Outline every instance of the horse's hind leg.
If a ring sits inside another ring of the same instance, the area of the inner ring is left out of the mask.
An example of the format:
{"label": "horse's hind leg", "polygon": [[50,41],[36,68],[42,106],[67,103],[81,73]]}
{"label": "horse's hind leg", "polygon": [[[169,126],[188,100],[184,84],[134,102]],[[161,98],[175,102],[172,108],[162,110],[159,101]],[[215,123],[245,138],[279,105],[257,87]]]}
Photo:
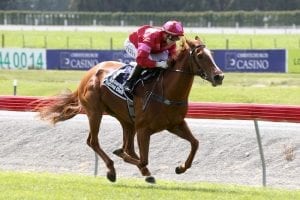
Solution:
{"label": "horse's hind leg", "polygon": [[116,174],[114,166],[114,163],[102,149],[99,144],[98,136],[100,124],[102,116],[102,114],[100,117],[98,113],[94,113],[92,114],[87,114],[88,116],[90,128],[90,132],[87,140],[87,144],[100,156],[105,163],[109,171],[107,173],[107,177],[111,182],[115,182],[116,180]]}
{"label": "horse's hind leg", "polygon": [[194,137],[185,121],[182,122],[182,123],[175,127],[171,129],[168,129],[168,131],[190,142],[191,146],[191,150],[189,155],[187,159],[184,164],[176,168],[175,172],[178,174],[184,173],[187,169],[191,167],[193,160],[199,145],[199,141]]}
{"label": "horse's hind leg", "polygon": [[108,169],[107,176],[108,179],[113,182],[116,181],[116,174],[114,166],[114,163],[109,157],[102,149],[99,144],[98,135],[101,121],[104,110],[103,105],[101,101],[101,93],[100,84],[102,79],[105,74],[102,70],[98,70],[96,74],[90,77],[86,82],[82,81],[78,89],[80,102],[86,113],[88,117],[90,129],[89,135],[87,140],[87,144],[100,156],[105,163]]}
{"label": "horse's hind leg", "polygon": [[121,122],[122,127],[123,131],[123,144],[122,148],[118,149],[113,152],[114,154],[120,157],[126,162],[136,165],[139,163],[139,158],[135,151],[134,146],[135,129],[133,125],[132,124],[124,123]]}

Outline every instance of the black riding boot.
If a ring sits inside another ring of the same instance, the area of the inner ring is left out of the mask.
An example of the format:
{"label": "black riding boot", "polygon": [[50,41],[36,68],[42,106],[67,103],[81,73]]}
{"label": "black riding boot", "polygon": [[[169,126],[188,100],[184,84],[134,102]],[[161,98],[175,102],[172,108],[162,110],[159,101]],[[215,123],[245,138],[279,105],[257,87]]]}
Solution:
{"label": "black riding boot", "polygon": [[124,90],[127,92],[130,92],[131,94],[133,87],[133,86],[137,79],[140,75],[143,70],[143,68],[138,65],[136,65],[132,71],[124,86]]}

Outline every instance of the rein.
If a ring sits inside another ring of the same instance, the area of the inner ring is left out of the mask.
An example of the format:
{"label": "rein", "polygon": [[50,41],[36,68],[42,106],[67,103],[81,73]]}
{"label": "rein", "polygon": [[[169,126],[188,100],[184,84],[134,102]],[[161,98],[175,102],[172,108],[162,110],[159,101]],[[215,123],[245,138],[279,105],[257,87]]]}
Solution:
{"label": "rein", "polygon": [[[146,107],[150,99],[150,98],[164,104],[168,106],[172,105],[181,106],[187,106],[188,104],[188,102],[184,100],[185,101],[179,101],[171,100],[166,98],[162,95],[160,95],[153,93],[154,88],[153,86],[152,91],[148,91],[146,97],[147,95],[143,108],[144,111]],[[192,49],[190,51],[189,61],[190,67],[191,69],[191,63],[193,59],[194,61],[194,57],[193,55],[196,49],[205,47],[206,46],[202,44],[196,46]],[[176,72],[185,74],[194,76],[196,73],[190,71],[186,71],[179,69],[174,69],[169,71],[174,72]],[[157,81],[159,80],[158,78]]]}
{"label": "rein", "polygon": [[169,70],[172,72],[177,72],[185,74],[194,76],[195,74],[191,72],[178,69],[174,69],[176,70]]}

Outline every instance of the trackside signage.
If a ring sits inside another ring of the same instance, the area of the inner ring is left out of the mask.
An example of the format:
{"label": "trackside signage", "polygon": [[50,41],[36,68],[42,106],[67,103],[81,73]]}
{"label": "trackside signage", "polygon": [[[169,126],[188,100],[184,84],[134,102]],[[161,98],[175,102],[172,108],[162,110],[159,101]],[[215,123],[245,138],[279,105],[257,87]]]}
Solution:
{"label": "trackside signage", "polygon": [[274,50],[214,50],[214,57],[217,64],[223,71],[228,72],[286,72],[286,50],[280,49]]}
{"label": "trackside signage", "polygon": [[[119,61],[124,63],[128,63],[134,60],[126,54],[124,50],[59,50],[61,49],[54,50],[22,48],[0,48],[0,69],[49,69],[72,70],[87,70],[99,63],[105,61]],[[287,72],[287,55],[286,50],[282,49],[266,50],[213,50],[213,56],[218,66],[225,72]],[[289,53],[289,66],[291,66],[290,71],[294,72],[298,71],[300,64],[298,55],[299,51]]]}
{"label": "trackside signage", "polygon": [[46,69],[46,50],[44,49],[19,48],[18,48],[0,48],[0,69],[36,69],[34,70],[41,69]]}
{"label": "trackside signage", "polygon": [[87,70],[99,63],[105,61],[111,61],[109,60],[116,61],[124,62],[126,63],[131,61],[131,60],[123,50],[98,50],[100,51],[92,50],[47,50],[47,69],[51,69],[72,70]]}

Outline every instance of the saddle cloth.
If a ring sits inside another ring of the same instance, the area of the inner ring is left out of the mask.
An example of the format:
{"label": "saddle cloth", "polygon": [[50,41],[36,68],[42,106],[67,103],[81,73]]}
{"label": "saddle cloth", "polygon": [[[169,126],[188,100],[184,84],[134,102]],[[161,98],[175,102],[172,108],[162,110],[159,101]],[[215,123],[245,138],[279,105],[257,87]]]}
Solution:
{"label": "saddle cloth", "polygon": [[129,95],[124,92],[124,87],[125,82],[128,78],[133,68],[134,67],[128,64],[124,64],[121,68],[113,72],[105,78],[103,84],[114,94],[120,98],[124,100],[127,100],[128,98],[132,100],[132,95]]}
{"label": "saddle cloth", "polygon": [[[116,95],[120,98],[127,101],[129,100],[132,101],[133,97],[133,95],[124,91],[124,85],[134,67],[135,66],[133,66],[129,64],[124,64],[121,68],[113,72],[106,77],[105,78],[103,83],[112,93]],[[158,75],[161,70],[161,68],[153,68],[149,69],[144,69],[141,74],[139,79],[133,84],[135,85],[139,83],[141,81],[146,81],[154,77],[158,76]]]}

